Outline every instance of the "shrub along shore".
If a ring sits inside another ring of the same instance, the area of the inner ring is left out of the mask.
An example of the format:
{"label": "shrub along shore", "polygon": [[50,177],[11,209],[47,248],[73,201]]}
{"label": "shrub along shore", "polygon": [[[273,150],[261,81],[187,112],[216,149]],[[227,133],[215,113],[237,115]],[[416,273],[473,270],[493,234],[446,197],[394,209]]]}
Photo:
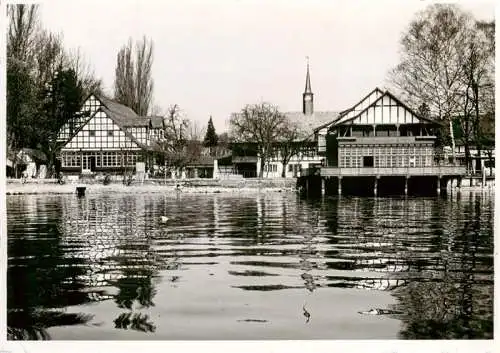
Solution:
{"label": "shrub along shore", "polygon": [[71,194],[76,193],[76,187],[82,186],[86,187],[86,194],[111,193],[157,193],[172,192],[195,193],[245,193],[268,192],[296,192],[296,179],[251,179],[229,180],[199,179],[166,180],[158,179],[150,179],[143,182],[137,181],[133,181],[131,185],[125,185],[121,182],[115,182],[105,185],[101,182],[97,182],[89,180],[81,181],[68,182],[62,185],[58,184],[56,179],[32,179],[23,184],[19,179],[7,179],[6,195],[23,194]]}

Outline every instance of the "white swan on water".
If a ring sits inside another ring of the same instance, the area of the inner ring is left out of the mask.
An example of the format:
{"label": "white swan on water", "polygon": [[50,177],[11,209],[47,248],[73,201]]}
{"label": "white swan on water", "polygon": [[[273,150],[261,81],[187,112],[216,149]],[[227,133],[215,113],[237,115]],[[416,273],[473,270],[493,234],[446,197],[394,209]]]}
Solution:
{"label": "white swan on water", "polygon": [[160,221],[162,223],[168,223],[166,222],[170,219],[166,216],[161,216]]}

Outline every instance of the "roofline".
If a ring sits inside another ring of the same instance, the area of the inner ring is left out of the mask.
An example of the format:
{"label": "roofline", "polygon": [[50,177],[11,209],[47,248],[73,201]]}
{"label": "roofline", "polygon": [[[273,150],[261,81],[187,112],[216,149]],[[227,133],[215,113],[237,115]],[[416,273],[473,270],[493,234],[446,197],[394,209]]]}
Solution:
{"label": "roofline", "polygon": [[111,111],[115,111],[108,106],[108,105],[103,102],[102,98],[105,98],[103,99],[111,101],[114,103],[122,106],[125,108],[130,109],[138,118],[139,116],[132,108],[127,106],[127,105],[121,103],[109,98],[103,97],[99,96],[101,95],[94,94],[94,95],[104,107]]}
{"label": "roofline", "polygon": [[428,118],[424,117],[417,113],[411,108],[406,104],[403,102],[392,93],[388,90],[386,90],[384,94],[384,95],[387,94],[397,102],[410,111],[418,118],[422,120],[428,121],[428,122],[437,124],[441,124],[441,123],[435,120]]}
{"label": "roofline", "polygon": [[384,93],[380,88],[376,87],[371,91],[355,104],[349,108],[340,113],[339,115],[342,116],[353,110],[354,108],[360,104],[366,99],[373,94],[373,93],[378,91],[379,92],[383,95]]}
{"label": "roofline", "polygon": [[338,121],[348,113],[353,110],[356,106],[360,104],[371,95],[375,92],[380,92],[383,97],[384,93],[378,86],[377,86],[356,103],[349,108],[339,112],[339,115],[333,120],[327,123],[325,123],[318,127],[313,130],[313,134],[320,130],[328,126],[329,125],[334,124]]}
{"label": "roofline", "polygon": [[[108,118],[110,118],[120,129],[125,135],[126,136],[130,138],[137,146],[138,147],[142,149],[148,149],[148,146],[144,145],[138,141],[135,137],[124,129],[125,126],[116,121],[114,117],[110,114],[103,110],[103,106],[98,108],[89,118],[86,122],[79,127],[74,133],[61,147],[62,150],[88,123],[98,112],[104,112]],[[110,109],[106,107],[104,107],[106,109],[112,113]]]}
{"label": "roofline", "polygon": [[[342,124],[344,124],[350,121],[357,119],[363,113],[370,108],[375,106],[377,102],[384,98],[382,97],[388,96],[393,99],[399,104],[409,111],[417,117],[417,119],[426,121],[430,123],[435,124],[441,125],[441,123],[437,121],[427,118],[423,117],[419,114],[417,113],[406,104],[404,103],[393,94],[390,91],[386,90],[385,92],[367,107],[354,116],[342,122]],[[339,122],[339,120],[343,117],[341,117],[335,121],[333,121],[331,125],[334,125]]]}

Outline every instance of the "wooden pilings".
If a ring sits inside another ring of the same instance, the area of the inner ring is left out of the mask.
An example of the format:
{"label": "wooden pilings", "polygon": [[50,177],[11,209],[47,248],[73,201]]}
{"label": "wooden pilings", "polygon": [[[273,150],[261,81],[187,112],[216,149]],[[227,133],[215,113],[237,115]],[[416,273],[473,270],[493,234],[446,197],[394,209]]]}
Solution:
{"label": "wooden pilings", "polygon": [[[448,184],[453,188],[455,184],[460,193],[461,175],[429,175],[424,176],[404,175],[390,176],[377,175],[356,177],[357,176],[333,176],[335,177],[314,175],[301,177],[298,182],[303,193],[309,197],[323,197],[335,195],[351,195],[381,197],[400,195],[406,196],[410,195],[419,196],[446,195]],[[453,180],[452,184],[449,180]]]}

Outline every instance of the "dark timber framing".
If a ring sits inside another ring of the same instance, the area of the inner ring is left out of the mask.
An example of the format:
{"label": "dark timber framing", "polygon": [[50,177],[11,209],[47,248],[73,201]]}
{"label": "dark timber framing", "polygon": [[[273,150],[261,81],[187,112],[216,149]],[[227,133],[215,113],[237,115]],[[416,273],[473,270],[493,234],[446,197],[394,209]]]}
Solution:
{"label": "dark timber framing", "polygon": [[340,113],[338,118],[315,129],[315,134],[318,145],[318,153],[324,156],[323,165],[317,170],[312,170],[300,181],[308,192],[315,190],[322,195],[335,194],[341,195],[361,192],[365,194],[377,196],[381,194],[440,194],[446,191],[446,185],[450,179],[458,179],[457,185],[465,174],[465,167],[456,165],[446,164],[438,159],[435,152],[436,131],[442,127],[435,121],[421,117],[391,93],[376,88],[354,106]]}

